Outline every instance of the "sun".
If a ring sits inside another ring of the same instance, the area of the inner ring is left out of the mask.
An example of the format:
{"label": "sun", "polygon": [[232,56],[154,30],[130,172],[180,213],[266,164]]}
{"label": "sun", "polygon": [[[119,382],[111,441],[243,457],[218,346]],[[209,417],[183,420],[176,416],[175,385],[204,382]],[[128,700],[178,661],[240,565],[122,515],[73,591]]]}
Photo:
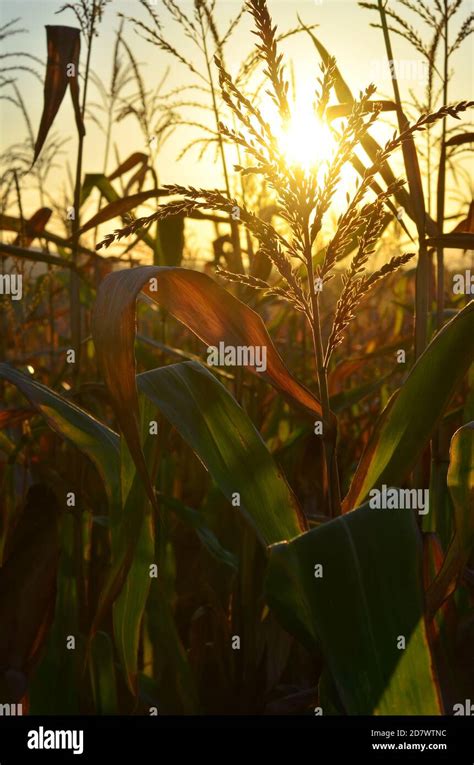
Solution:
{"label": "sun", "polygon": [[[288,125],[279,131],[277,138],[280,151],[290,167],[301,169],[306,174],[315,176],[319,187],[324,186],[329,165],[338,151],[338,142],[329,125],[318,117],[310,98],[306,97],[295,102],[291,109],[291,117]],[[353,188],[356,174],[349,162],[340,167],[339,179],[334,190],[332,198],[332,205],[336,211],[341,211],[345,208],[347,194]]]}
{"label": "sun", "polygon": [[336,146],[334,138],[328,125],[322,122],[311,108],[296,104],[292,112],[292,116],[288,125],[282,130],[278,140],[280,149],[289,165],[299,167],[305,171],[319,171],[333,156]]}
{"label": "sun", "polygon": [[[329,166],[338,152],[338,141],[329,124],[318,117],[314,102],[314,95],[307,84],[301,83],[300,89],[290,103],[290,118],[287,126],[282,126],[271,99],[264,100],[260,107],[263,116],[271,126],[279,152],[290,169],[299,169],[307,175],[315,177],[319,187],[324,187]],[[338,212],[344,210],[347,203],[347,194],[353,190],[357,175],[350,163],[345,163],[339,171],[339,178],[332,195],[332,207]]]}

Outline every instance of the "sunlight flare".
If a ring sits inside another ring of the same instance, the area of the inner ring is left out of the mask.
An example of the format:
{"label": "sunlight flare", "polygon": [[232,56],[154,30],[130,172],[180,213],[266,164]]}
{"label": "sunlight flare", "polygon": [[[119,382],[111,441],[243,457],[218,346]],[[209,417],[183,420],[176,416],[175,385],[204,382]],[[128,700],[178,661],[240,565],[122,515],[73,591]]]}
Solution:
{"label": "sunlight flare", "polygon": [[279,140],[282,151],[289,164],[298,166],[307,171],[318,169],[322,163],[326,163],[333,155],[336,145],[329,126],[318,119],[311,106],[304,104],[296,104],[290,123],[281,133]]}

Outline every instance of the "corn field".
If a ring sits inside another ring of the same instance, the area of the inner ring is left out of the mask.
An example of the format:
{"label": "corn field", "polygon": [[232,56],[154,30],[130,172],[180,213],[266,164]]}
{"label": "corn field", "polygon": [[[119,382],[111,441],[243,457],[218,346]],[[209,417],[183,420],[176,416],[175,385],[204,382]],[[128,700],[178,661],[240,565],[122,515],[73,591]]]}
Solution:
{"label": "corn field", "polygon": [[[462,0],[394,0],[314,2],[179,0],[53,0],[29,17],[27,0],[2,10],[0,193],[0,710],[20,704],[23,715],[295,716],[464,715],[474,695],[474,220],[472,89],[472,6]],[[329,21],[347,13],[357,26],[353,50],[331,37]],[[342,60],[368,71],[362,82]]]}

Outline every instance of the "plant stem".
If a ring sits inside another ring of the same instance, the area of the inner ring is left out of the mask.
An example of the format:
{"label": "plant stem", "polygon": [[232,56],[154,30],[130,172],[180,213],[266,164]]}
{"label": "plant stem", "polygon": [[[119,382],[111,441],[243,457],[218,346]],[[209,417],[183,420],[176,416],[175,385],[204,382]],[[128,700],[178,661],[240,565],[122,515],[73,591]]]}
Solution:
{"label": "plant stem", "polygon": [[[220,118],[218,109],[214,83],[208,50],[206,32],[205,32],[201,9],[199,9],[199,17],[204,54],[208,75],[208,79],[211,91],[213,110],[215,119],[218,138],[219,149],[221,157],[227,197],[232,199],[229,177],[223,139],[219,129]],[[231,229],[231,235],[233,251],[233,260],[232,269],[238,273],[244,273],[242,259],[238,223],[229,216],[229,221]]]}
{"label": "plant stem", "polygon": [[[412,154],[407,142],[402,142],[402,151],[415,218],[419,243],[419,248],[416,278],[415,313],[415,358],[419,357],[427,345],[428,333],[429,284],[429,271],[430,267],[425,240],[425,205],[415,146],[412,144]],[[408,122],[403,111],[401,97],[396,74],[394,60],[385,8],[386,3],[382,0],[378,0],[378,7],[387,55],[390,68],[396,105],[397,119],[400,133],[407,128]]]}
{"label": "plant stem", "polygon": [[[442,123],[441,145],[437,189],[437,223],[440,237],[443,233],[445,208],[446,166],[446,117]],[[438,331],[442,328],[444,312],[444,254],[443,245],[437,246],[437,327]],[[448,36],[448,0],[444,0],[444,61],[443,84],[443,103],[447,105],[448,93],[448,65],[449,59]]]}
{"label": "plant stem", "polygon": [[328,486],[328,505],[332,518],[340,514],[340,493],[338,476],[337,472],[336,449],[337,430],[333,425],[329,397],[327,379],[327,370],[324,359],[325,357],[321,329],[321,320],[319,306],[319,296],[316,292],[314,280],[314,273],[309,232],[308,227],[305,227],[305,257],[307,268],[311,306],[311,314],[310,319],[318,382],[319,394],[322,408],[323,428],[323,441],[324,455]]}
{"label": "plant stem", "polygon": [[[81,338],[80,280],[75,268],[71,273],[70,289],[71,331],[71,338],[75,356],[74,377],[77,378],[80,370]],[[79,135],[74,194],[74,218],[72,224],[72,260],[75,267],[77,267],[79,244],[80,216],[80,201],[82,181],[82,170],[84,139],[84,133],[80,131]],[[91,23],[88,32],[86,65],[84,77],[84,86],[81,113],[82,122],[84,123],[85,115],[88,82],[93,38],[95,29],[96,9],[94,0],[91,18]]]}
{"label": "plant stem", "polygon": [[430,261],[427,248],[425,241],[420,241],[419,246],[415,282],[415,359],[418,359],[425,349],[428,342],[428,326],[427,321],[429,305]]}
{"label": "plant stem", "polygon": [[[437,182],[436,217],[439,235],[442,236],[444,227],[445,207],[446,172],[446,119],[442,121],[441,144]],[[444,310],[444,250],[442,245],[438,245],[436,249],[437,274],[436,285],[436,326],[438,333],[443,326]],[[443,451],[442,429],[439,425],[433,436],[431,444],[435,481],[439,484],[443,482],[443,458],[449,457]],[[448,67],[449,59],[448,36],[448,0],[444,0],[443,36],[444,40],[443,100],[443,104],[447,104],[448,92]]]}
{"label": "plant stem", "polygon": [[23,209],[20,189],[17,172],[15,169],[13,173],[17,198],[17,202],[19,211],[20,225],[19,234],[20,246],[24,246],[25,228],[25,221]]}

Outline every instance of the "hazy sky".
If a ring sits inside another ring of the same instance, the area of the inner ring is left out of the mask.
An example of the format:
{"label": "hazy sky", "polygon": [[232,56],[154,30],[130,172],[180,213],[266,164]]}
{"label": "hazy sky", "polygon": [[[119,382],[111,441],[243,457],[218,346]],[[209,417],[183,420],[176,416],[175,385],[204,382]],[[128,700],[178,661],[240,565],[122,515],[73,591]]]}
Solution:
{"label": "hazy sky", "polygon": [[[369,23],[376,20],[376,14],[358,7],[356,0],[269,0],[269,8],[281,32],[297,25],[297,13],[308,24],[319,24],[316,33],[329,51],[336,56],[338,65],[354,93],[375,80],[381,94],[392,96],[391,83],[385,68],[385,54],[381,31],[370,27]],[[46,61],[46,38],[45,25],[54,24],[76,26],[75,16],[68,10],[58,15],[54,12],[63,5],[61,0],[2,0],[0,7],[1,24],[20,17],[20,24],[27,32],[8,39],[4,45],[4,51],[25,50]],[[158,158],[157,167],[161,183],[173,182],[208,185],[222,182],[209,161],[198,162],[196,152],[187,155],[185,160],[175,162],[180,150],[195,133],[193,129],[179,128]],[[124,34],[142,65],[147,88],[153,90],[169,66],[170,70],[163,92],[190,82],[189,73],[166,54],[138,37],[127,21]],[[112,52],[115,33],[119,24],[118,13],[145,19],[145,15],[137,0],[112,0],[107,7],[92,54],[92,67],[107,88],[110,79]],[[306,35],[298,35],[287,42],[282,48],[293,62],[297,89],[309,93],[318,74],[319,61],[312,44]],[[393,35],[395,55],[403,71],[400,85],[405,98],[411,89],[421,97],[424,75],[421,59],[403,39]],[[453,79],[450,88],[450,102],[473,97],[473,37],[455,54]],[[62,185],[66,161],[74,168],[77,144],[68,93],[55,122],[55,131],[71,136],[66,155],[60,159],[63,171],[54,173],[54,183]],[[129,118],[117,125],[113,139],[122,161],[133,151],[146,151],[146,145],[133,120]],[[226,50],[228,68],[234,73],[252,45],[251,18],[245,17]],[[11,104],[3,102],[0,106],[0,145],[2,150],[20,138],[23,131],[22,118]],[[87,123],[84,172],[102,172],[104,139],[99,130],[91,121]],[[34,129],[38,126],[42,108],[42,87],[30,74],[21,73],[17,80],[28,108]],[[163,22],[166,38],[186,57],[190,56],[196,65],[203,66],[188,40],[157,1],[156,7]],[[225,30],[229,19],[235,16],[242,3],[231,0],[217,0],[216,6],[220,29]],[[459,18],[464,18],[473,8],[473,2],[466,0]],[[178,0],[183,11],[192,14],[194,3]],[[91,87],[88,98],[94,102],[98,96]],[[116,164],[112,155],[108,168],[109,173]],[[399,6],[398,0],[392,0],[392,6]],[[415,17],[410,20],[418,25]]]}

